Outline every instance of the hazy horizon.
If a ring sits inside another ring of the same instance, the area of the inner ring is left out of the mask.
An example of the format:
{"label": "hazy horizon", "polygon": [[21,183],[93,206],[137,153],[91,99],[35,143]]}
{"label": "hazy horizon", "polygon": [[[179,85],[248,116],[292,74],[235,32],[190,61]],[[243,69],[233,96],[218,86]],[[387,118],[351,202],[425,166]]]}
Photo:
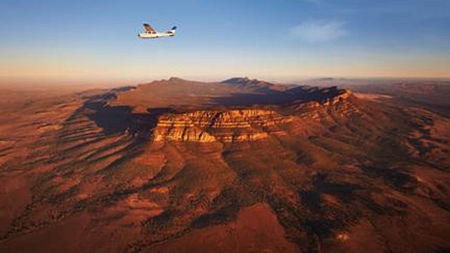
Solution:
{"label": "hazy horizon", "polygon": [[[135,86],[148,83],[155,81],[167,80],[171,78],[178,78],[191,81],[217,83],[231,78],[240,77],[245,77],[273,83],[290,85],[288,84],[307,85],[313,84],[315,85],[341,85],[343,84],[338,82],[346,82],[345,85],[373,83],[375,85],[386,82],[393,82],[398,81],[407,82],[430,81],[443,81],[442,85],[449,85],[450,78],[406,78],[384,77],[375,78],[369,77],[365,78],[361,77],[308,77],[287,79],[267,78],[263,78],[251,76],[230,76],[222,78],[187,77],[173,76],[166,76],[168,77],[141,79],[119,80],[101,80],[95,81],[89,80],[83,81],[71,80],[53,80],[49,81],[37,80],[17,80],[5,81],[0,79],[0,89],[7,90],[45,90],[57,88],[68,91],[78,91],[94,89],[107,89],[128,86]],[[323,84],[317,83],[321,81],[326,81]],[[329,81],[333,81],[335,83],[330,84]],[[332,79],[330,80],[321,80],[323,79]]]}

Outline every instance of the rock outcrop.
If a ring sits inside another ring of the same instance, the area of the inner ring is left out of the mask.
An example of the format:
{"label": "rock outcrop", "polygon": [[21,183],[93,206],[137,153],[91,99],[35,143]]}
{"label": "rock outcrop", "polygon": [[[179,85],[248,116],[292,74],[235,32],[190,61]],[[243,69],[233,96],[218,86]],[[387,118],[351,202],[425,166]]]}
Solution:
{"label": "rock outcrop", "polygon": [[291,117],[283,116],[276,112],[271,110],[260,110],[245,109],[241,110],[225,110],[227,111],[211,110],[197,111],[186,113],[173,113],[160,116],[154,131],[154,141],[170,140],[175,141],[212,142],[219,141],[223,142],[250,141],[266,138],[271,129],[281,124],[291,121]]}
{"label": "rock outcrop", "polygon": [[272,133],[278,132],[282,126],[296,119],[301,120],[305,118],[317,119],[321,117],[317,112],[320,108],[324,109],[338,106],[348,108],[346,101],[351,95],[350,91],[333,87],[321,89],[312,90],[311,95],[314,99],[308,102],[303,102],[293,103],[290,107],[301,114],[283,115],[277,111],[282,110],[280,106],[273,106],[272,109],[248,109],[198,110],[190,112],[180,113],[167,113],[163,114],[158,117],[156,126],[153,130],[153,141],[160,141],[202,142],[222,142],[227,143],[234,142],[253,141],[267,138]]}

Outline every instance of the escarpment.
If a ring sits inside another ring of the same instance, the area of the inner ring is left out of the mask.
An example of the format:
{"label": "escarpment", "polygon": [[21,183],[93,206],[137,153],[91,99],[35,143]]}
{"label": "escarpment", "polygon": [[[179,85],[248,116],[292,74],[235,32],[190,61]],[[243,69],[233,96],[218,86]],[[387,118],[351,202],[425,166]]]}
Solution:
{"label": "escarpment", "polygon": [[[164,114],[158,117],[156,126],[153,131],[153,141],[160,141],[207,142],[214,142],[218,141],[227,143],[231,142],[254,141],[266,138],[273,133],[278,133],[290,123],[293,121],[308,118],[312,120],[317,120],[321,117],[316,115],[318,112],[332,108],[337,109],[342,113],[347,113],[354,112],[348,104],[347,100],[352,94],[347,90],[339,90],[332,88],[329,92],[334,94],[327,94],[327,98],[324,98],[320,101],[315,101],[295,103],[288,106],[294,109],[294,114],[289,114],[283,113],[283,106],[274,106],[269,109],[240,109],[218,110],[201,110],[183,113],[172,113]],[[314,110],[302,111],[306,107]]]}
{"label": "escarpment", "polygon": [[214,110],[208,111],[197,111],[188,113],[172,114],[163,115],[159,117],[153,134],[155,141],[169,140],[176,141],[215,142],[216,141],[226,142],[241,141],[251,141],[266,138],[270,132],[271,128],[276,127],[278,125],[290,122],[292,118],[288,116],[284,116],[272,110],[258,110],[245,109],[241,110],[236,110],[218,111]]}
{"label": "escarpment", "polygon": [[[136,89],[122,92],[116,92],[114,98],[107,101],[107,106],[115,108],[128,108],[136,118],[138,124],[144,125],[144,134],[150,136],[152,141],[159,142],[169,141],[176,142],[220,142],[225,143],[255,141],[267,138],[274,134],[288,134],[285,129],[293,129],[290,125],[294,121],[298,122],[306,119],[319,120],[327,115],[329,109],[338,110],[342,113],[350,112],[352,107],[349,101],[352,96],[350,91],[334,87],[322,88],[302,86],[287,86],[243,78],[233,78],[220,83],[205,83],[188,81],[177,78],[172,78],[168,80],[157,81],[147,84],[139,85]],[[143,128],[133,124],[130,128]]]}

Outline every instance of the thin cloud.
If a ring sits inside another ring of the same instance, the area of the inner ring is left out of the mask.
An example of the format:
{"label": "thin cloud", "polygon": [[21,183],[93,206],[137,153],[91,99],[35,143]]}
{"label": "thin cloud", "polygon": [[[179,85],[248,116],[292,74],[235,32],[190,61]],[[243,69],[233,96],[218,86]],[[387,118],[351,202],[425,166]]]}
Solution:
{"label": "thin cloud", "polygon": [[344,36],[348,33],[345,27],[346,23],[342,21],[332,20],[314,20],[312,21],[306,21],[296,26],[291,29],[290,34],[295,38],[297,38],[307,42],[322,42],[335,40],[340,38]]}

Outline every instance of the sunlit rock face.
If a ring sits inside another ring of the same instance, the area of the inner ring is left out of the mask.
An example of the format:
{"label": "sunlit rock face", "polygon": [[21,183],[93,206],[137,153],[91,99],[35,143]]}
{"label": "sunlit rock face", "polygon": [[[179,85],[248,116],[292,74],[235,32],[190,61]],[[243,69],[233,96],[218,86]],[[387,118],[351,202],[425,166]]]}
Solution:
{"label": "sunlit rock face", "polygon": [[158,118],[158,122],[154,131],[154,141],[160,141],[164,140],[179,141],[208,142],[216,142],[214,141],[227,142],[252,141],[268,137],[268,128],[291,121],[291,117],[284,117],[274,111],[266,110],[240,110],[218,111],[213,110],[211,111],[198,111],[187,113],[163,115]]}
{"label": "sunlit rock face", "polygon": [[[266,138],[273,132],[294,120],[297,117],[293,115],[282,115],[279,111],[283,108],[276,108],[272,109],[246,109],[200,110],[183,113],[171,113],[163,114],[158,117],[156,126],[153,130],[153,141],[205,142],[223,142],[227,143],[231,142],[254,141]],[[304,102],[299,102],[293,105],[294,110],[298,110],[304,108],[330,108],[338,106],[343,107],[349,104],[347,100],[351,95],[351,92],[347,90],[340,90],[334,87],[328,89],[324,89],[319,92],[323,97],[318,96],[318,101]],[[318,119],[317,112],[312,112],[308,113],[303,113],[301,116],[307,120]],[[347,111],[343,108],[340,108],[343,114]]]}

